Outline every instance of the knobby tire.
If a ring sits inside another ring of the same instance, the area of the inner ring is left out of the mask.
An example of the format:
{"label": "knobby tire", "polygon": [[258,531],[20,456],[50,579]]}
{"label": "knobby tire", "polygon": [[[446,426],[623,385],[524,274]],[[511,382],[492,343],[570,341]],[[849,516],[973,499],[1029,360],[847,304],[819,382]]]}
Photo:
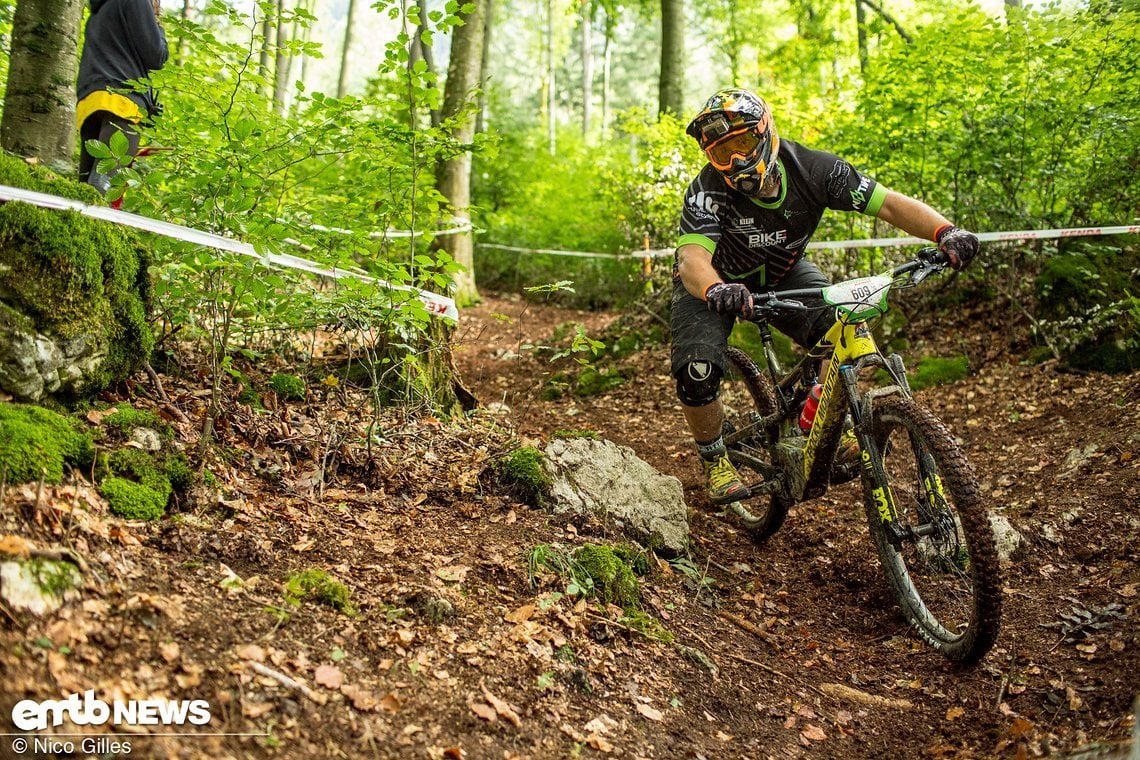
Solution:
{"label": "knobby tire", "polygon": [[[753,410],[763,417],[773,414],[777,409],[775,391],[769,379],[746,353],[734,347],[728,347],[729,370],[721,385],[721,399],[727,427],[732,430],[741,429],[749,423],[748,414]],[[749,501],[742,513],[735,512],[740,524],[754,541],[763,542],[778,530],[786,518],[792,501],[783,494],[777,493],[770,497],[767,506]],[[745,451],[751,455],[770,462],[768,451],[759,443],[753,445],[742,441],[730,448]],[[730,456],[746,480],[750,468],[732,455],[731,449]]]}
{"label": "knobby tire", "polygon": [[[872,429],[896,508],[898,521],[915,531],[893,546],[887,525],[881,519],[873,492],[875,479],[864,470],[865,507],[874,544],[888,582],[906,618],[924,640],[950,660],[968,665],[977,662],[990,650],[999,632],[1001,608],[1001,577],[994,536],[973,470],[945,425],[932,412],[908,398],[894,397],[877,401],[872,413]],[[920,463],[932,463],[941,479],[941,498],[924,485]]]}

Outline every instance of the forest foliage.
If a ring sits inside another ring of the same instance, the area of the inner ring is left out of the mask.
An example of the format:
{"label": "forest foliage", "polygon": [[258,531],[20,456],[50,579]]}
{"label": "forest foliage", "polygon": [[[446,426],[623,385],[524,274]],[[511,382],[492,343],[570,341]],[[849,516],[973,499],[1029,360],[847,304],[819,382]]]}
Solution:
{"label": "forest foliage", "polygon": [[[580,19],[567,4],[558,37],[542,38],[526,9],[507,1],[498,15],[482,98],[487,127],[467,145],[429,115],[441,103],[442,74],[412,51],[412,41],[443,42],[468,9],[455,2],[410,7],[382,0],[371,7],[395,29],[365,89],[339,98],[305,86],[304,66],[330,51],[305,32],[317,19],[303,2],[280,19],[294,33],[277,41],[266,39],[263,19],[277,13],[278,4],[264,0],[242,8],[211,0],[195,14],[163,16],[173,60],[152,78],[165,108],[145,140],[168,148],[119,174],[129,210],[248,241],[260,250],[301,255],[327,266],[357,269],[389,282],[446,292],[456,265],[432,246],[430,231],[451,224],[451,212],[435,184],[438,163],[465,150],[473,151],[473,218],[480,243],[616,254],[614,260],[571,258],[477,249],[476,278],[483,287],[519,289],[569,280],[576,284],[561,296],[592,307],[622,306],[645,292],[645,275],[632,250],[673,247],[681,195],[703,161],[680,119],[657,115],[655,74],[646,49],[655,43],[652,6],[590,5],[616,61],[603,94],[583,86],[579,70],[588,54],[573,31]],[[689,81],[687,99],[694,113],[711,88],[732,84],[755,89],[772,102],[782,135],[841,155],[892,188],[924,199],[963,226],[980,231],[1135,223],[1140,195],[1140,7],[1132,0],[1014,9],[997,18],[968,3],[920,3],[896,14],[907,38],[880,18],[871,23],[862,67],[855,31],[840,3],[788,0],[767,37],[727,34],[761,12],[758,2],[712,3],[691,9],[690,68],[716,81]],[[340,333],[376,388],[377,405],[395,396],[435,403],[431,362],[443,337],[420,301],[397,289],[377,300],[373,287],[343,281],[333,287],[191,246],[156,238],[158,325],[209,348],[218,376],[242,377],[234,361],[277,349],[304,360],[296,335],[320,326]],[[1139,245],[1135,238],[989,247],[962,286],[984,296],[1014,299],[1030,314],[1045,350],[1066,357],[1110,347],[1097,362],[1124,370],[1140,345],[1140,310],[1135,291]],[[828,214],[816,240],[890,234],[863,216]],[[835,273],[866,273],[884,254],[815,253],[815,259]],[[582,123],[585,92],[607,100],[602,119]],[[556,52],[549,78],[513,64]],[[122,158],[121,144],[104,148],[106,162]],[[557,85],[552,112],[540,92]],[[287,66],[283,96],[273,66]],[[0,25],[10,19],[10,0],[0,4]],[[416,231],[411,237],[386,235],[386,230]]]}

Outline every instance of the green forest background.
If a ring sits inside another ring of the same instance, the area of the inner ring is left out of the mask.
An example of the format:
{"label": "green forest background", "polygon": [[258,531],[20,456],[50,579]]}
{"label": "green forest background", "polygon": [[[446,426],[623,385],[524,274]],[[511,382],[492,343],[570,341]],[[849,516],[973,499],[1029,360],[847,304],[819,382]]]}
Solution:
{"label": "green forest background", "polygon": [[[527,290],[588,308],[624,308],[665,277],[663,262],[648,279],[632,251],[673,247],[682,192],[703,161],[683,126],[714,88],[733,85],[754,89],[772,103],[781,135],[841,155],[892,189],[924,199],[959,225],[979,232],[1137,223],[1140,194],[1140,2],[1125,0],[987,8],[968,2],[842,3],[831,0],[719,0],[684,7],[681,110],[664,107],[660,61],[663,3],[495,2],[479,90],[456,118],[440,118],[448,44],[475,5],[430,2],[422,7],[385,0],[353,10],[359,30],[383,28],[383,55],[363,86],[344,89],[342,40],[315,39],[325,9],[318,2],[187,2],[163,14],[172,61],[152,78],[165,109],[145,141],[171,148],[119,174],[127,210],[246,240],[263,250],[289,253],[444,292],[459,269],[431,235],[400,237],[373,234],[387,230],[432,231],[452,224],[452,212],[439,188],[439,166],[470,151],[475,283],[484,290]],[[321,288],[299,276],[156,238],[156,326],[214,346],[221,370],[232,357],[288,344],[297,331],[320,325],[368,333],[359,350],[416,354],[441,336],[430,331],[431,318],[414,298],[401,309],[379,306],[359,287]],[[1001,299],[1028,315],[1042,357],[1055,356],[1078,368],[1136,370],[1140,339],[1140,244],[1135,236],[986,245],[980,263],[955,282],[957,298]],[[866,274],[898,252],[818,251],[812,257],[834,276]],[[873,237],[894,232],[855,214],[828,214],[815,240]],[[308,85],[305,68],[322,59],[342,59],[339,87]],[[614,259],[580,259],[483,248],[484,244],[616,254]],[[455,121],[475,114],[480,128],[471,140],[458,136]],[[14,1],[0,2],[0,29],[9,40]]]}

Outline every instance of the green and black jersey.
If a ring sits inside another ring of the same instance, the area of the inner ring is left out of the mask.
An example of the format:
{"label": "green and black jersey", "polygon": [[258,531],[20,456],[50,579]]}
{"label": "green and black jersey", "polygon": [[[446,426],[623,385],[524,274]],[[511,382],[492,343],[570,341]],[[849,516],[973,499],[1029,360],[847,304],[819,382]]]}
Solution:
{"label": "green and black jersey", "polygon": [[806,247],[817,227],[826,208],[877,215],[887,191],[873,179],[860,173],[849,163],[830,153],[807,148],[789,140],[781,140],[777,164],[781,173],[781,189],[777,198],[767,201],[750,198],[730,188],[723,176],[708,163],[688,187],[682,212],[679,245],[698,244],[713,253],[712,264],[725,279],[746,279],[762,285],[777,285],[804,255]]}

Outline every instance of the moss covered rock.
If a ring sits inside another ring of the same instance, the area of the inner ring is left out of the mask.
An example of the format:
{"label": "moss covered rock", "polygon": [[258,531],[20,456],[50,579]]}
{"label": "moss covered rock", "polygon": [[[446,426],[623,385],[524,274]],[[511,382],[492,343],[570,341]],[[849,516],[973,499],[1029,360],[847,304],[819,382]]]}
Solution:
{"label": "moss covered rock", "polygon": [[0,403],[0,471],[8,482],[15,483],[38,481],[42,477],[48,483],[62,482],[65,464],[87,470],[93,459],[94,452],[91,439],[77,428],[71,419],[37,406]]}
{"label": "moss covered rock", "polygon": [[[149,254],[132,231],[82,216],[78,212],[41,209],[26,203],[14,202],[0,205],[0,387],[22,401],[39,401],[50,396],[65,402],[89,396],[135,372],[148,358],[155,342],[146,318],[151,295],[148,274]],[[100,204],[102,200],[90,187],[56,177],[10,156],[0,154],[0,183]]]}

